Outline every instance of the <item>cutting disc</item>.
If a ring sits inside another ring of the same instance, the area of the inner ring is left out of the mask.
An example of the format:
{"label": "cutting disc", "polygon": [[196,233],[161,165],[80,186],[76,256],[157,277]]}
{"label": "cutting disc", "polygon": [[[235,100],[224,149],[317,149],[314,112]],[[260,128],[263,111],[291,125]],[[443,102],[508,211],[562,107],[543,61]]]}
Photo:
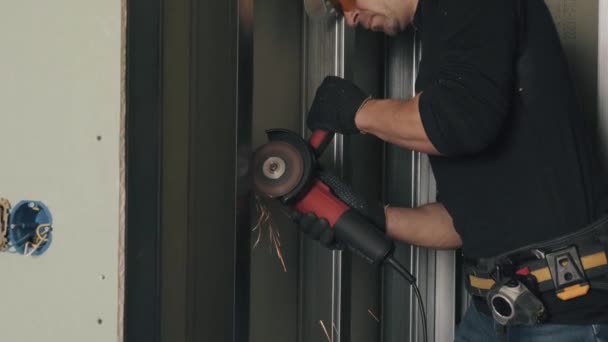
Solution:
{"label": "cutting disc", "polygon": [[258,149],[255,153],[253,162],[254,172],[254,184],[257,191],[271,198],[282,196],[290,192],[298,185],[301,180],[303,175],[304,163],[302,158],[297,149],[292,146],[288,143],[281,141],[271,141]]}

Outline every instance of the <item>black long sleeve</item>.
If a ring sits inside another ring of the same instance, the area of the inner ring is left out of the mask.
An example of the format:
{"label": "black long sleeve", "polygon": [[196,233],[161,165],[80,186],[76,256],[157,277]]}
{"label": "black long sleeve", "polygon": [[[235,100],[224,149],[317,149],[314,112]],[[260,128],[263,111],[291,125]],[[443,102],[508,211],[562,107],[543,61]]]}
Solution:
{"label": "black long sleeve", "polygon": [[510,110],[510,104],[514,86],[513,81],[516,45],[516,19],[513,6],[504,1],[483,1],[463,0],[445,2],[445,6],[440,9],[442,16],[441,27],[433,30],[439,37],[435,38],[443,45],[438,67],[430,77],[420,99],[420,111],[424,127],[432,143],[445,156],[458,156],[475,154],[483,151],[498,139]]}
{"label": "black long sleeve", "polygon": [[[584,128],[584,115],[581,111],[558,35],[544,0],[523,0],[523,17],[517,15],[517,0],[419,0],[415,23],[422,40],[422,57],[415,89],[422,94],[419,102],[423,125],[432,143],[444,156],[429,156],[437,184],[440,202],[446,207],[463,242],[462,254],[471,259],[493,256],[536,242],[543,241],[578,230],[596,218],[601,198],[596,190],[601,184],[593,170],[593,155],[589,138],[591,133]],[[592,288],[587,295],[569,301],[553,300],[544,301],[553,323],[583,324],[608,322],[608,292]],[[519,18],[526,18],[522,27]]]}

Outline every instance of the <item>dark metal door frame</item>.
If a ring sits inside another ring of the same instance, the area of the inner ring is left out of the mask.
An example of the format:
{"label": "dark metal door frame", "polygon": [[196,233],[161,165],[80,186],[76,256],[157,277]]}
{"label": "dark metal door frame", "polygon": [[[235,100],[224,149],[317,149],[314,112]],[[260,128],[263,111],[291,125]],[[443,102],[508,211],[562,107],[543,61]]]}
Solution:
{"label": "dark metal door frame", "polygon": [[[247,341],[249,328],[250,200],[248,161],[251,147],[252,47],[253,0],[196,1],[192,0],[129,0],[127,4],[127,92],[126,163],[127,201],[125,306],[124,337],[126,342],[195,341]],[[186,62],[181,67],[189,76],[185,78],[172,77],[176,65],[167,63],[180,58]],[[186,44],[177,46],[166,40],[171,29],[183,41],[182,33],[187,36]],[[188,18],[176,18],[176,4],[188,14]],[[174,138],[181,131],[185,144],[175,143]],[[176,100],[175,89],[183,89],[184,96]],[[187,20],[188,25],[174,26],[181,19]],[[181,187],[179,191],[169,191],[171,185]],[[167,205],[172,201],[184,205]],[[185,158],[174,158],[176,152]],[[171,178],[182,174],[184,179]]]}
{"label": "dark metal door frame", "polygon": [[125,319],[124,336],[125,341],[159,341],[160,309],[159,301],[161,276],[160,269],[161,207],[161,185],[162,137],[161,133],[162,103],[161,56],[162,0],[132,0],[127,3],[127,62],[126,85],[127,108],[126,123],[126,175],[127,189],[125,246],[126,260],[125,298],[124,315]]}

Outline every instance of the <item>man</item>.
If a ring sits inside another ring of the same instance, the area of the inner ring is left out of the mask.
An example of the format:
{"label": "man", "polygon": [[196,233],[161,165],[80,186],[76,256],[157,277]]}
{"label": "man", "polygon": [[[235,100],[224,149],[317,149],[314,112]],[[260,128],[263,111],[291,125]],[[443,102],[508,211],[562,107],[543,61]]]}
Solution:
{"label": "man", "polygon": [[[422,54],[416,86],[417,95],[411,100],[372,99],[352,82],[335,77],[327,77],[318,89],[306,122],[310,129],[323,129],[345,134],[367,133],[405,148],[429,154],[438,188],[438,202],[415,208],[386,207],[385,211],[371,210],[370,218],[395,239],[419,246],[440,249],[461,248],[466,259],[474,266],[485,260],[531,244],[543,242],[581,229],[600,216],[599,179],[594,169],[592,152],[557,33],[543,0],[305,0],[307,12],[313,17],[342,11],[347,24],[394,35],[412,24],[421,36]],[[608,287],[604,290],[592,287],[588,293],[568,300],[557,299],[556,290],[537,294],[546,308],[543,324],[510,326],[507,332],[511,341],[608,341]],[[485,297],[476,296],[457,332],[457,341],[492,341],[500,338]],[[305,232],[329,246],[336,242],[325,221],[308,214],[297,219]]]}

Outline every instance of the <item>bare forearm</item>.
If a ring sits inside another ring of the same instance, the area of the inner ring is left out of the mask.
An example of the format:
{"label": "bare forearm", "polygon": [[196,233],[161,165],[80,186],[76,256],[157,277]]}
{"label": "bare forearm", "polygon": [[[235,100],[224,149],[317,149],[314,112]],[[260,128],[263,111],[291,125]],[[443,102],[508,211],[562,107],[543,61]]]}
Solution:
{"label": "bare forearm", "polygon": [[450,215],[441,203],[432,203],[416,208],[402,208],[388,207],[386,211],[387,223],[387,233],[391,238],[415,245],[423,247],[438,249],[454,249],[460,247],[462,243],[460,236],[455,229]]}
{"label": "bare forearm", "polygon": [[383,140],[411,150],[417,151],[429,154],[438,155],[439,153],[430,141],[423,127],[418,107],[418,100],[419,96],[409,100],[391,100],[387,99],[377,100],[370,100],[362,106],[355,118],[355,122],[358,128],[363,132],[374,135]]}

